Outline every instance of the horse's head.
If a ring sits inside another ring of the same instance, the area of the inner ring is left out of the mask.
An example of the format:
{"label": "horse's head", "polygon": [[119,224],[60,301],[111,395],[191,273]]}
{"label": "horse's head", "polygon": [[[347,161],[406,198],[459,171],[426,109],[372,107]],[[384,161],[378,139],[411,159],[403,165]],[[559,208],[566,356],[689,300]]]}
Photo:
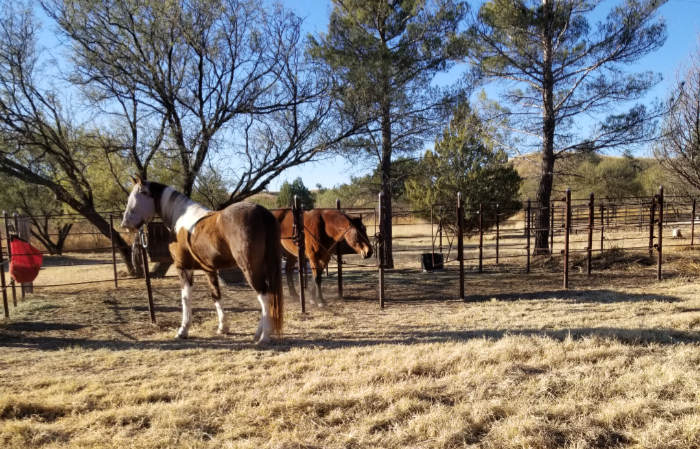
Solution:
{"label": "horse's head", "polygon": [[364,225],[359,217],[348,217],[349,223],[349,227],[344,237],[345,243],[356,253],[362,255],[364,259],[371,257],[373,253],[371,244],[367,235],[365,226]]}
{"label": "horse's head", "polygon": [[132,177],[134,185],[130,193],[125,211],[122,219],[121,227],[131,230],[136,230],[155,216],[156,212],[155,201],[149,189],[149,183],[138,177]]}

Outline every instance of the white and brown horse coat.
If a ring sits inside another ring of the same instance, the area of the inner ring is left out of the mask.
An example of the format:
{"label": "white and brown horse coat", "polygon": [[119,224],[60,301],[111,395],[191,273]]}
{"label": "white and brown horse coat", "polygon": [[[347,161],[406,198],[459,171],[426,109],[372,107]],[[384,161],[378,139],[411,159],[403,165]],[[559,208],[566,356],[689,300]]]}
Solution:
{"label": "white and brown horse coat", "polygon": [[219,319],[219,333],[227,330],[221,305],[217,270],[236,266],[240,268],[249,284],[257,292],[262,310],[262,316],[255,339],[262,342],[268,341],[272,333],[281,334],[283,310],[280,259],[281,244],[279,226],[274,216],[264,207],[250,203],[236,203],[220,211],[212,211],[198,204],[172,188],[158,183],[137,180],[129,199],[122,226],[129,228],[137,228],[157,214],[171,231],[174,239],[169,248],[181,280],[183,313],[182,324],[176,336],[182,338],[187,337],[191,321],[190,299],[193,279],[191,270],[202,269],[207,276]]}

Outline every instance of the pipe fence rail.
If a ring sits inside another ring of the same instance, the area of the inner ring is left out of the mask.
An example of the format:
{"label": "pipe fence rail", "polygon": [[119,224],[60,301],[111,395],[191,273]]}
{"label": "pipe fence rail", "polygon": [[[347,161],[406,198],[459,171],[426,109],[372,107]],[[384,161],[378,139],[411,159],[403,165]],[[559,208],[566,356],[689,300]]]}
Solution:
{"label": "pipe fence rail", "polygon": [[[663,279],[664,249],[695,248],[696,200],[689,197],[665,196],[661,187],[655,195],[647,197],[597,198],[592,193],[585,197],[572,198],[572,192],[556,193],[549,204],[543,207],[528,199],[516,210],[506,210],[497,203],[484,203],[467,207],[461,194],[450,200],[453,206],[440,205],[425,210],[393,209],[389,224],[381,194],[373,207],[343,207],[338,200],[334,209],[362,218],[374,250],[374,259],[363,260],[356,256],[341,255],[339,244],[331,250],[333,256],[326,270],[327,274],[337,276],[338,297],[343,299],[343,283],[350,270],[376,270],[378,306],[383,307],[391,298],[391,279],[384,272],[395,269],[428,273],[437,270],[453,273],[460,284],[454,295],[465,300],[465,273],[512,273],[526,275],[535,271],[561,272],[563,288],[568,288],[572,268],[591,277],[595,272],[593,259],[608,251],[623,250],[643,253],[656,263],[655,278]],[[119,281],[143,279],[129,272],[124,257],[134,249],[141,258],[132,265],[142,265],[148,296],[151,321],[155,322],[155,311],[150,277],[149,238],[142,234],[122,235],[115,226],[116,211],[100,214],[109,224],[108,235],[83,217],[73,214],[30,217],[30,232],[20,235],[21,222],[28,217],[2,215],[4,222],[0,229],[0,284],[5,319],[10,317],[10,294],[13,308],[32,288],[40,289],[110,283],[120,289]],[[12,258],[21,255],[11,253],[10,240],[17,236],[22,237],[40,250],[44,258],[44,266],[32,286],[18,284],[7,274]],[[303,261],[303,208],[296,202],[292,210],[296,225],[293,239],[300,244],[298,258]],[[391,232],[392,260],[386,258],[387,232]],[[50,247],[43,243],[49,240],[54,243],[63,236],[62,248]],[[62,234],[57,226],[71,223],[70,233]],[[306,312],[304,289],[300,288],[301,311]],[[300,285],[306,285],[305,270],[298,270]],[[116,240],[125,241],[129,248],[120,247]]]}

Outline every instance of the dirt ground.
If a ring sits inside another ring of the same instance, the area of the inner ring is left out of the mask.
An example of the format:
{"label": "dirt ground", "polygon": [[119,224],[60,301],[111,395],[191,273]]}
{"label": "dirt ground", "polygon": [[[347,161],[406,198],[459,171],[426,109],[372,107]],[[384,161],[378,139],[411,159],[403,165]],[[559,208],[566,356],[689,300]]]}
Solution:
{"label": "dirt ground", "polygon": [[[345,299],[335,299],[335,276],[324,279],[328,306],[322,309],[310,305],[303,315],[297,300],[287,297],[284,336],[264,348],[251,344],[260,311],[253,292],[245,286],[225,287],[223,301],[231,331],[226,335],[216,335],[216,315],[202,277],[195,279],[194,320],[188,341],[173,339],[181,318],[177,279],[154,280],[157,325],[149,322],[143,280],[121,280],[119,290],[109,283],[42,289],[20,301],[9,319],[0,323],[0,446],[8,448],[128,447],[259,448],[459,448],[586,448],[591,447],[700,448],[700,295],[695,251],[670,255],[663,282],[656,282],[654,262],[641,255],[615,253],[596,258],[594,274],[590,279],[578,268],[572,269],[571,289],[563,291],[558,259],[534,260],[532,273],[525,276],[520,265],[492,267],[485,274],[467,273],[465,302],[458,300],[458,273],[453,263],[443,272],[423,273],[413,267],[391,270],[386,273],[387,308],[378,309],[375,268],[345,267]],[[104,275],[86,261],[80,280]]]}

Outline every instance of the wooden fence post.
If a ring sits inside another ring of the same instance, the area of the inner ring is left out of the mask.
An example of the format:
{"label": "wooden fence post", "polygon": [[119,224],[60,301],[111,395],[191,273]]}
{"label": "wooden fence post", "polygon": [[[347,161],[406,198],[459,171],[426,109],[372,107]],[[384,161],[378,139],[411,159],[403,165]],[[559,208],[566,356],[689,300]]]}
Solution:
{"label": "wooden fence post", "polygon": [[531,232],[530,228],[531,218],[531,200],[529,199],[527,200],[526,219],[526,231],[525,229],[526,236],[526,273],[530,273],[530,236]]}
{"label": "wooden fence post", "polygon": [[658,196],[658,232],[657,247],[658,251],[657,272],[657,280],[661,281],[662,277],[662,261],[663,239],[663,224],[664,202],[664,195],[663,186],[660,186]]}
{"label": "wooden fence post", "polygon": [[463,245],[463,213],[461,192],[458,192],[457,197],[456,213],[457,217],[457,255],[459,262],[459,286],[460,298],[463,302],[465,300],[464,281],[464,268]]}
{"label": "wooden fence post", "polygon": [[303,208],[300,203],[298,196],[295,194],[293,202],[293,218],[295,233],[294,238],[298,248],[297,256],[298,260],[298,269],[299,289],[301,312],[306,314],[305,305],[305,252],[305,236],[303,216]]}
{"label": "wooden fence post", "polygon": [[571,190],[567,187],[566,196],[566,205],[565,228],[565,237],[564,260],[564,275],[563,288],[568,290],[569,286],[569,246],[570,240],[571,218]]}
{"label": "wooden fence post", "polygon": [[[8,219],[6,211],[3,211],[3,216],[5,228],[5,235],[7,244],[8,254],[8,265],[12,259],[11,242]],[[12,290],[13,306],[17,308],[16,282],[15,284],[14,278],[10,277],[10,283]]]}
{"label": "wooden fence post", "polygon": [[148,297],[148,306],[150,317],[151,323],[156,323],[155,311],[154,307],[150,274],[149,264],[147,250],[147,243],[143,229],[141,228],[138,235],[141,240],[139,246],[142,258],[143,269],[145,281],[147,289]]}
{"label": "wooden fence post", "polygon": [[695,224],[696,204],[696,199],[693,199],[692,203],[691,222],[691,247],[695,246],[694,245],[694,232]]}
{"label": "wooden fence post", "polygon": [[384,308],[385,299],[384,294],[384,271],[385,259],[384,236],[382,232],[384,225],[383,194],[381,191],[378,195],[378,212],[379,222],[378,245],[379,258],[378,259],[378,292],[380,309]]}
{"label": "wooden fence post", "polygon": [[594,193],[591,191],[589,199],[589,225],[588,234],[587,257],[587,275],[590,276],[592,269],[592,248],[594,225],[594,210],[595,212],[594,203]]}
{"label": "wooden fence post", "polygon": [[481,202],[479,205],[479,253],[478,272],[481,273],[483,272],[483,206]]}
{"label": "wooden fence post", "polygon": [[655,215],[656,203],[657,197],[652,195],[652,200],[650,208],[649,230],[649,234],[648,249],[649,257],[651,257],[653,253],[654,241],[654,233]]}
{"label": "wooden fence post", "polygon": [[499,242],[500,238],[499,221],[499,205],[497,202],[496,207],[495,219],[496,235],[496,265],[500,264],[499,263]]}
{"label": "wooden fence post", "polygon": [[[343,297],[343,287],[342,258],[342,254],[340,244],[337,244],[336,247],[337,269],[337,277],[338,277],[337,281],[338,297],[342,299]],[[336,209],[340,211],[341,207],[340,200],[336,198]]]}
{"label": "wooden fence post", "polygon": [[5,274],[5,261],[3,255],[2,244],[2,240],[0,237],[0,288],[2,288],[3,306],[5,319],[9,319],[9,310],[7,294],[7,288]]}

